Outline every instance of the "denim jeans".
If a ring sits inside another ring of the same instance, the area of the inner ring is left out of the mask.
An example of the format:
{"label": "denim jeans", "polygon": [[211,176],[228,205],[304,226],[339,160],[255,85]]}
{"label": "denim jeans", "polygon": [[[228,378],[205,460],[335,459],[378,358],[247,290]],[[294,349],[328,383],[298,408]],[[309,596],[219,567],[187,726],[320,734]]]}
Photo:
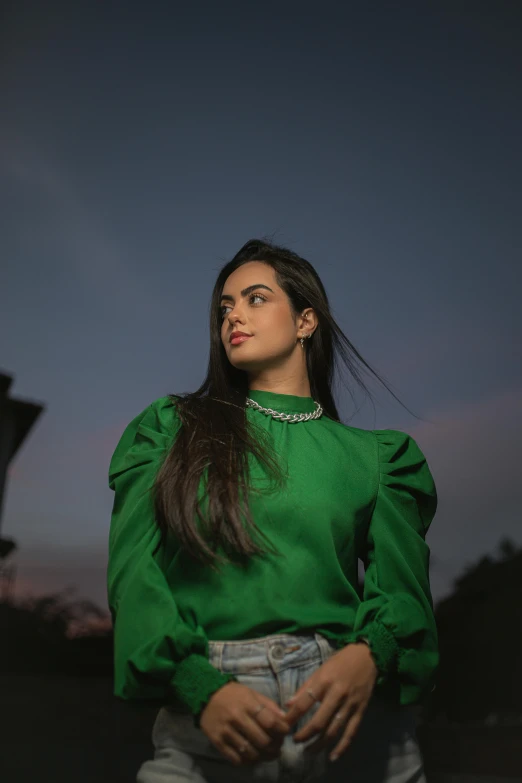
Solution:
{"label": "denim jeans", "polygon": [[[245,783],[249,781],[272,783],[310,783],[315,780],[331,783],[426,783],[422,757],[417,741],[415,716],[411,708],[394,706],[378,700],[374,691],[354,738],[346,750],[334,763],[327,758],[343,734],[340,730],[336,741],[318,753],[306,753],[306,747],[316,740],[316,736],[296,745],[292,736],[309,721],[321,704],[316,701],[285,737],[278,759],[239,766],[235,766],[219,752],[202,731],[194,726],[192,715],[180,705],[171,705],[160,708],[152,732],[154,758],[143,762],[137,774],[137,783]],[[323,635],[317,633],[309,635],[278,634],[250,640],[209,642],[209,660],[218,670],[235,673],[239,682],[267,696],[285,710],[284,704],[298,689],[336,650]]]}

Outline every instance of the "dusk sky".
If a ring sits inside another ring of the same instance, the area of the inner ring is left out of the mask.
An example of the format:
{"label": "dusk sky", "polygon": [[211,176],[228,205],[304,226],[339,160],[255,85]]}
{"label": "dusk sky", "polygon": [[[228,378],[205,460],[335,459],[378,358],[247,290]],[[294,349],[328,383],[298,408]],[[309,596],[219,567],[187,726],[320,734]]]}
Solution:
{"label": "dusk sky", "polygon": [[208,356],[208,301],[219,269],[249,238],[269,235],[311,261],[325,284],[334,315],[344,332],[418,419],[399,405],[370,375],[365,378],[376,399],[376,415],[368,401],[356,414],[348,391],[338,384],[336,395],[343,422],[366,429],[400,429],[412,434],[425,454],[437,484],[439,507],[427,539],[432,551],[431,583],[435,600],[446,594],[466,564],[495,549],[505,535],[522,545],[521,215],[522,211],[522,4],[514,2],[268,2],[34,3],[19,1],[2,20],[0,156],[1,242],[0,369],[15,378],[10,394],[47,406],[10,467],[1,534],[18,542],[17,594],[48,592],[75,585],[78,594],[107,608],[105,575],[112,494],[106,481],[110,457],[126,424],[158,396],[194,390],[204,379]]}

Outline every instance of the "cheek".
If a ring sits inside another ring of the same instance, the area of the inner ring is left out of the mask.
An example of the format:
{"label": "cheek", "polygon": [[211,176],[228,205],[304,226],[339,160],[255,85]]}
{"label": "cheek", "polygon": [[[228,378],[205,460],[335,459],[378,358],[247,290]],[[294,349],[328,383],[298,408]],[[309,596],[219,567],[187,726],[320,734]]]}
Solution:
{"label": "cheek", "polygon": [[268,323],[274,330],[279,332],[283,337],[287,337],[293,333],[294,327],[293,321],[289,316],[288,311],[281,309],[274,309],[271,313],[267,313],[267,319]]}
{"label": "cheek", "polygon": [[262,323],[258,321],[258,334],[262,335],[266,343],[283,348],[293,341],[294,337],[294,330],[292,322],[289,322],[288,318],[275,312],[264,317]]}

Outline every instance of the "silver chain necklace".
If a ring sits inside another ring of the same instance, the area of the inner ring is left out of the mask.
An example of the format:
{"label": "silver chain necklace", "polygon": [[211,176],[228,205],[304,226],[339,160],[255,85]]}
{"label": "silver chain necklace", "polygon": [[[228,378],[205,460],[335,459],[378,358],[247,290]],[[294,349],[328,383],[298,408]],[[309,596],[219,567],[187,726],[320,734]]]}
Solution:
{"label": "silver chain necklace", "polygon": [[251,398],[246,398],[246,406],[251,407],[266,415],[269,415],[276,419],[292,423],[311,420],[319,418],[323,414],[323,409],[318,402],[314,401],[316,408],[315,412],[300,413],[290,414],[282,412],[278,412],[270,408],[264,408]]}

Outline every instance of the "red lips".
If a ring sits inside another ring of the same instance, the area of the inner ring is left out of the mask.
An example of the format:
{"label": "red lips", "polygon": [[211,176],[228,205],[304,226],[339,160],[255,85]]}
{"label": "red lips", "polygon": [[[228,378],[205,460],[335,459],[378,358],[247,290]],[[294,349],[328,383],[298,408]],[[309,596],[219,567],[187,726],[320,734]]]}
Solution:
{"label": "red lips", "polygon": [[231,333],[230,337],[230,341],[238,337],[249,337],[252,335],[243,332],[241,331],[235,331]]}

